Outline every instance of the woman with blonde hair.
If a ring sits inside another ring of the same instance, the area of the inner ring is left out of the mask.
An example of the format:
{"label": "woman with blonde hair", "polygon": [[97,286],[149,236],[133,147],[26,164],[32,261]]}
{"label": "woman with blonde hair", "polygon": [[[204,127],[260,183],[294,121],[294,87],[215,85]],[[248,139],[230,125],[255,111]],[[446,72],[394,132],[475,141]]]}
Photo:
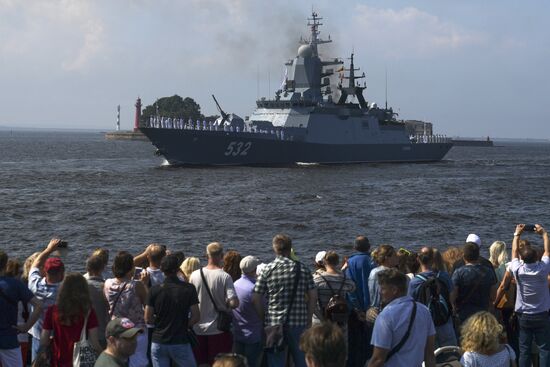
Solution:
{"label": "woman with blonde hair", "polygon": [[484,311],[474,314],[466,320],[461,329],[461,347],[464,353],[461,359],[461,364],[466,367],[516,367],[516,355],[512,348],[507,344],[500,344],[500,338],[503,332],[503,328],[494,316],[488,312]]}
{"label": "woman with blonde hair", "polygon": [[189,257],[184,260],[180,267],[180,269],[185,277],[185,281],[187,281],[188,282],[191,275],[193,271],[198,270],[200,267],[200,259],[196,257]]}
{"label": "woman with blonde hair", "polygon": [[503,278],[506,271],[506,264],[508,261],[508,254],[506,250],[506,246],[505,242],[501,241],[496,241],[490,246],[489,251],[490,256],[489,259],[493,266],[497,279],[499,285]]}

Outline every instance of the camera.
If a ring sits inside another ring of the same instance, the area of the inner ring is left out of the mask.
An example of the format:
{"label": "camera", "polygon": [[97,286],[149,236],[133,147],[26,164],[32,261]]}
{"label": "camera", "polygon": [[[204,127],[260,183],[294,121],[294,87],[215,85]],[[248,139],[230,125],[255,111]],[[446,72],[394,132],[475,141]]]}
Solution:
{"label": "camera", "polygon": [[530,232],[535,232],[536,230],[536,229],[535,225],[528,225],[526,224],[523,229],[523,231]]}

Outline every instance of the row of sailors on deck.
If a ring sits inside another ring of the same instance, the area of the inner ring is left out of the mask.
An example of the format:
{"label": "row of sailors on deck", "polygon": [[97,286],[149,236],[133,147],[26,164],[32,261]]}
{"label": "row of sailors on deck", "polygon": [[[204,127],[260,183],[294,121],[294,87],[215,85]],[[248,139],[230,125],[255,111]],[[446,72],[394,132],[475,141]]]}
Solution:
{"label": "row of sailors on deck", "polygon": [[447,143],[451,141],[451,139],[443,135],[435,134],[437,135],[410,135],[409,138],[411,142],[416,143]]}
{"label": "row of sailors on deck", "polygon": [[182,118],[169,118],[155,116],[151,116],[147,123],[147,127],[154,128],[179,129],[198,130],[219,131],[236,132],[247,132],[269,134],[276,135],[278,139],[284,140],[284,132],[281,130],[267,130],[255,128],[256,127],[248,128],[246,124],[242,129],[238,126],[232,126],[224,125],[221,127],[212,121],[200,120],[193,121],[192,119],[188,119],[187,122]]}
{"label": "row of sailors on deck", "polygon": [[195,123],[190,117],[186,122],[183,118],[172,118],[168,117],[150,116],[147,126],[155,128],[163,128],[186,129],[199,129],[202,127],[204,130],[208,126],[212,127],[213,123],[214,122],[205,120],[201,121],[197,119]]}

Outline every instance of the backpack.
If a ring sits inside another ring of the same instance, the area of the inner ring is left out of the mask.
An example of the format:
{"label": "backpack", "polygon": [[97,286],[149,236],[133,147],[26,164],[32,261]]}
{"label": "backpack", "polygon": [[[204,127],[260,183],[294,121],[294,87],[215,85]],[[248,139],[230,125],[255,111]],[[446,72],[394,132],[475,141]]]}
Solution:
{"label": "backpack", "polygon": [[448,286],[439,278],[439,272],[436,276],[426,277],[419,274],[415,275],[415,277],[423,281],[418,290],[416,301],[420,302],[428,307],[435,326],[440,326],[445,324],[449,319],[451,315],[451,311]]}
{"label": "backpack", "polygon": [[330,290],[332,294],[332,296],[327,303],[324,308],[323,313],[325,319],[332,321],[336,323],[343,324],[347,322],[349,314],[349,308],[346,300],[341,294],[343,287],[345,283],[346,279],[345,272],[344,274],[344,278],[337,293],[335,292],[330,283],[326,278],[319,274],[326,283]]}

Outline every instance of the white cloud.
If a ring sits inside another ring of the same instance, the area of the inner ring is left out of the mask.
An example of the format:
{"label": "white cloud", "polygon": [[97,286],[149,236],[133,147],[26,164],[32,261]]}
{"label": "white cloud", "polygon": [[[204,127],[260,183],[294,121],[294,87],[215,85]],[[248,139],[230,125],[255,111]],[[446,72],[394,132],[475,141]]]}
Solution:
{"label": "white cloud", "polygon": [[0,40],[0,50],[3,54],[3,58],[12,62],[30,60],[38,61],[52,68],[72,71],[85,69],[102,48],[104,35],[104,27],[102,21],[94,12],[93,3],[85,0],[27,0],[23,2],[16,2],[8,0],[0,0],[0,17],[4,20],[0,26],[0,34],[4,35]]}
{"label": "white cloud", "polygon": [[388,56],[398,57],[407,56],[421,57],[447,51],[475,45],[482,45],[488,42],[488,36],[480,32],[467,30],[451,22],[445,21],[436,16],[413,7],[407,7],[399,10],[389,9],[381,9],[363,5],[357,5],[353,21],[356,34],[360,35],[369,48],[374,48],[377,53],[382,53]]}

